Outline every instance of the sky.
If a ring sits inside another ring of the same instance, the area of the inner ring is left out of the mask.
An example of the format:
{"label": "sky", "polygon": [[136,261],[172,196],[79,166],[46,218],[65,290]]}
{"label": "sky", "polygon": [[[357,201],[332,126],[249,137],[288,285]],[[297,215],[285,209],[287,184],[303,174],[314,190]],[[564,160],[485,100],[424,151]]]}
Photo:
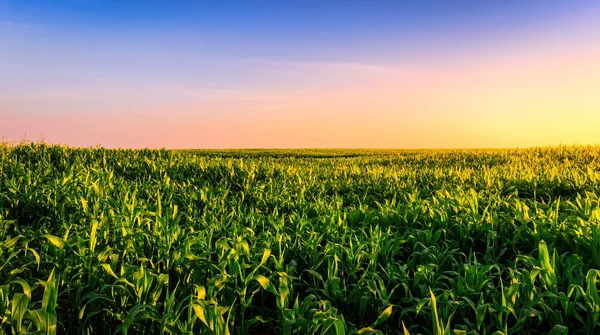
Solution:
{"label": "sky", "polygon": [[600,1],[439,0],[383,1],[332,0],[324,1],[224,1],[0,0],[0,136],[6,141],[34,140],[77,146],[137,148],[502,148],[600,143]]}

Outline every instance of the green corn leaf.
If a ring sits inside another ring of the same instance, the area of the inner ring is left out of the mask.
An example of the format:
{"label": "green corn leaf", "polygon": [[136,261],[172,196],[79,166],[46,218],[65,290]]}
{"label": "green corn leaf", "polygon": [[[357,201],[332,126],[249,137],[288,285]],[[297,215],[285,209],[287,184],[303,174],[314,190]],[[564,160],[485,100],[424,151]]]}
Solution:
{"label": "green corn leaf", "polygon": [[26,295],[27,299],[31,300],[31,288],[29,284],[24,279],[18,278],[14,280],[11,282],[17,284],[21,285],[24,294]]}
{"label": "green corn leaf", "polygon": [[89,247],[91,252],[94,252],[97,241],[97,237],[96,237],[98,226],[98,221],[96,220],[94,220],[92,224],[90,236],[90,245]]}
{"label": "green corn leaf", "polygon": [[263,255],[261,261],[259,265],[260,266],[264,265],[267,261],[271,254],[271,250],[269,249],[265,249],[263,253]]}
{"label": "green corn leaf", "polygon": [[362,328],[356,333],[359,335],[383,335],[383,332],[380,331],[372,328],[370,327],[364,327],[366,328]]}
{"label": "green corn leaf", "polygon": [[403,335],[410,335],[410,334],[405,325],[404,321],[402,321],[402,323]]}
{"label": "green corn leaf", "polygon": [[202,306],[198,304],[194,303],[193,305],[192,303],[192,307],[195,313],[195,314],[205,325],[210,327],[210,326],[207,320],[206,309]]}
{"label": "green corn leaf", "polygon": [[567,335],[568,333],[568,328],[562,325],[558,324],[552,328],[548,334],[549,335]]}
{"label": "green corn leaf", "polygon": [[341,319],[337,319],[334,322],[335,335],[345,335],[346,333],[346,327],[345,322]]}
{"label": "green corn leaf", "polygon": [[441,335],[443,335],[443,330],[441,327],[441,323],[439,319],[437,309],[436,298],[431,289],[430,287],[429,291],[431,302],[431,308],[433,324],[434,334]]}
{"label": "green corn leaf", "polygon": [[270,284],[271,284],[269,279],[266,277],[262,275],[255,275],[254,279],[259,283],[264,290],[266,290],[268,289]]}
{"label": "green corn leaf", "polygon": [[383,311],[379,316],[375,322],[373,323],[371,327],[374,327],[384,322],[391,316],[393,309],[393,305],[391,305],[386,308]]}
{"label": "green corn leaf", "polygon": [[110,275],[113,277],[118,279],[119,277],[115,274],[110,265],[111,264],[103,263],[105,264],[101,264],[102,268]]}
{"label": "green corn leaf", "polygon": [[49,242],[59,249],[63,249],[66,243],[62,238],[53,235],[47,234],[42,236],[46,237]]}
{"label": "green corn leaf", "polygon": [[13,326],[18,334],[22,332],[23,319],[28,310],[29,303],[30,299],[24,294],[20,293],[16,293],[13,297],[11,304],[11,317],[12,321],[11,322]]}

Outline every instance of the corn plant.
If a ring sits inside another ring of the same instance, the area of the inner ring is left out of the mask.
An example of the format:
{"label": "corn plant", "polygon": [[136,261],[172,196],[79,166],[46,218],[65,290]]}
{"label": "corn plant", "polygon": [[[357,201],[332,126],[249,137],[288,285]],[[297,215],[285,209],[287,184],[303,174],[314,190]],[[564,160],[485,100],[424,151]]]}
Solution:
{"label": "corn plant", "polygon": [[0,334],[436,334],[561,334],[592,334],[600,332],[600,227],[600,146],[572,146],[503,150],[137,150],[76,148],[38,143],[0,144]]}

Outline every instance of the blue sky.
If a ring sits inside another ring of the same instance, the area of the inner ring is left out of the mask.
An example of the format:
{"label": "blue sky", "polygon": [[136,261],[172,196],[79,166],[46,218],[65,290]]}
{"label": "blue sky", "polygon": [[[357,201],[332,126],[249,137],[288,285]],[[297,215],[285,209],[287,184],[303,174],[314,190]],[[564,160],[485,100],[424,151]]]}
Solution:
{"label": "blue sky", "polygon": [[[214,53],[231,52],[230,57],[274,57],[295,60],[328,60],[335,57],[342,57],[353,61],[378,60],[383,63],[400,61],[415,54],[422,56],[424,49],[452,51],[493,44],[494,40],[501,43],[524,34],[535,34],[535,30],[546,30],[579,16],[591,6],[579,1],[318,1],[287,2],[283,1],[102,1],[87,0],[73,1],[5,1],[0,1],[2,21],[35,26],[57,37],[61,34],[73,37],[103,37],[121,39],[138,38],[141,45],[148,44],[163,51],[169,51],[162,47],[175,47],[183,51],[210,49]],[[380,54],[359,47],[376,48],[384,52]]]}

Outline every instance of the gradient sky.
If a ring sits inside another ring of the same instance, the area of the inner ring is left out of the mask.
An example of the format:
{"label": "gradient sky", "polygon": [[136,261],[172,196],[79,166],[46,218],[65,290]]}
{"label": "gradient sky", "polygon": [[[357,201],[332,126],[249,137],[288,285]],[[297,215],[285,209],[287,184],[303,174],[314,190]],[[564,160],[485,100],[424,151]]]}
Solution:
{"label": "gradient sky", "polygon": [[24,138],[77,146],[199,148],[379,147],[384,148],[524,147],[563,144],[600,144],[600,1],[518,1],[514,0],[492,1],[416,1],[228,1],[0,0],[0,136],[9,141]]}

